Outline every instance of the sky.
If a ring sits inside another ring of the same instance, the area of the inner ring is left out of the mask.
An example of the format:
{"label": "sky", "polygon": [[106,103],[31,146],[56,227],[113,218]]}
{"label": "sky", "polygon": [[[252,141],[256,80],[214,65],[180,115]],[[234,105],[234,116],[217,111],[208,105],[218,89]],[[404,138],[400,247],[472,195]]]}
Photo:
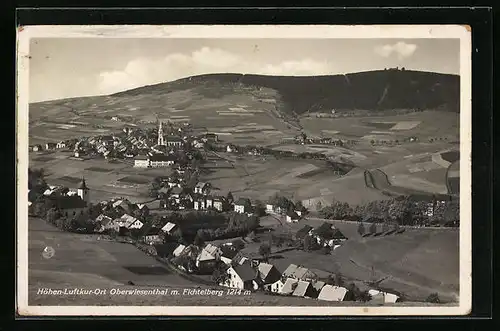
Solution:
{"label": "sky", "polygon": [[459,74],[459,53],[460,43],[459,39],[239,39],[193,39],[143,38],[139,39],[79,38],[37,38],[30,41],[30,102],[36,102],[75,97],[111,94],[141,86],[171,81],[189,76],[210,73],[237,73],[294,76],[329,75],[382,69],[393,67],[404,67],[408,70],[430,71],[442,73]]}

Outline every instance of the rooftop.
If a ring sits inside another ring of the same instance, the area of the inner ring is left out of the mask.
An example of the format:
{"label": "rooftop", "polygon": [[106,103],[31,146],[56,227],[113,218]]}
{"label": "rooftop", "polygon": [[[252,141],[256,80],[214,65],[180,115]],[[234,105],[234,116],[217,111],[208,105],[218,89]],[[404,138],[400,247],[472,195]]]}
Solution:
{"label": "rooftop", "polygon": [[243,263],[243,264],[233,267],[234,270],[243,281],[245,281],[254,280],[257,276],[257,271],[253,269],[249,263]]}

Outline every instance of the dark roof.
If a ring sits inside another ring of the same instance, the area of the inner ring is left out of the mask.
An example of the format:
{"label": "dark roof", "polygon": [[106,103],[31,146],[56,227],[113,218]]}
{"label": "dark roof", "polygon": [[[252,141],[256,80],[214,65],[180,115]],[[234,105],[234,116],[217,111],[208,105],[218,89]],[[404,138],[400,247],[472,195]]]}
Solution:
{"label": "dark roof", "polygon": [[257,271],[253,269],[249,263],[244,263],[244,264],[233,267],[235,271],[243,281],[246,281],[253,280],[257,278]]}
{"label": "dark roof", "polygon": [[347,239],[340,230],[336,228],[332,225],[326,222],[314,230],[315,234],[322,237],[326,239]]}
{"label": "dark roof", "polygon": [[157,235],[161,233],[161,229],[160,228],[152,227],[151,228],[147,230],[148,231],[144,233],[145,236],[152,235]]}
{"label": "dark roof", "polygon": [[175,161],[176,159],[175,155],[170,155],[172,154],[167,155],[161,154],[154,154],[150,157],[150,161]]}
{"label": "dark roof", "polygon": [[301,229],[297,231],[296,236],[296,237],[301,238],[307,235],[312,228],[312,227],[308,225],[304,225]]}
{"label": "dark roof", "polygon": [[291,217],[293,219],[298,219],[300,218],[298,214],[294,211],[290,210],[287,212],[287,216]]}
{"label": "dark roof", "polygon": [[85,208],[86,204],[79,196],[75,195],[73,196],[57,196],[48,198],[51,200],[52,205],[61,210],[70,209],[81,209]]}
{"label": "dark roof", "polygon": [[171,192],[173,194],[181,194],[183,190],[183,189],[178,187],[174,187]]}
{"label": "dark roof", "polygon": [[172,141],[176,142],[183,141],[181,137],[175,136],[167,136],[166,138],[165,136],[165,141]]}
{"label": "dark roof", "polygon": [[146,155],[144,155],[140,154],[136,156],[135,159],[136,160],[147,160],[150,158]]}
{"label": "dark roof", "polygon": [[239,198],[235,203],[236,205],[240,205],[251,206],[251,202],[250,199],[246,198]]}
{"label": "dark roof", "polygon": [[233,259],[238,253],[238,251],[236,249],[229,245],[223,245],[219,248],[222,252],[222,256],[227,258],[229,259]]}

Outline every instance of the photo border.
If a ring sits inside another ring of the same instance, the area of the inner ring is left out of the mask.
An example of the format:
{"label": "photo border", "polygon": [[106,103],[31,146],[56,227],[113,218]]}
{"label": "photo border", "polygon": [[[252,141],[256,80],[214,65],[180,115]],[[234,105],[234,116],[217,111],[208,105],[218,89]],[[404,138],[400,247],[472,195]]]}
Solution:
{"label": "photo border", "polygon": [[[146,308],[151,308],[149,307],[143,307]],[[88,308],[86,307],[81,307],[84,308]],[[241,308],[245,308],[247,307],[243,307]],[[129,307],[130,309],[130,306],[126,306]],[[221,307],[216,307],[219,308]],[[439,309],[441,309],[440,307]],[[462,115],[461,116],[462,118]],[[461,177],[462,179],[462,176]]]}

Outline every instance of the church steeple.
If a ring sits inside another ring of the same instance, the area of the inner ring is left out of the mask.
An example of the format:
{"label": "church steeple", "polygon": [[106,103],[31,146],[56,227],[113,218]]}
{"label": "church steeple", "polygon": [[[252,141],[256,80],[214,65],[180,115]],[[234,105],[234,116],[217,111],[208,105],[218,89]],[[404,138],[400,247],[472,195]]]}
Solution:
{"label": "church steeple", "polygon": [[159,121],[158,134],[158,140],[157,145],[163,146],[164,144],[163,130],[162,125],[162,121]]}
{"label": "church steeple", "polygon": [[86,178],[82,177],[82,180],[79,185],[77,189],[77,193],[78,195],[83,201],[88,202],[89,200],[89,190],[86,184],[85,179]]}

